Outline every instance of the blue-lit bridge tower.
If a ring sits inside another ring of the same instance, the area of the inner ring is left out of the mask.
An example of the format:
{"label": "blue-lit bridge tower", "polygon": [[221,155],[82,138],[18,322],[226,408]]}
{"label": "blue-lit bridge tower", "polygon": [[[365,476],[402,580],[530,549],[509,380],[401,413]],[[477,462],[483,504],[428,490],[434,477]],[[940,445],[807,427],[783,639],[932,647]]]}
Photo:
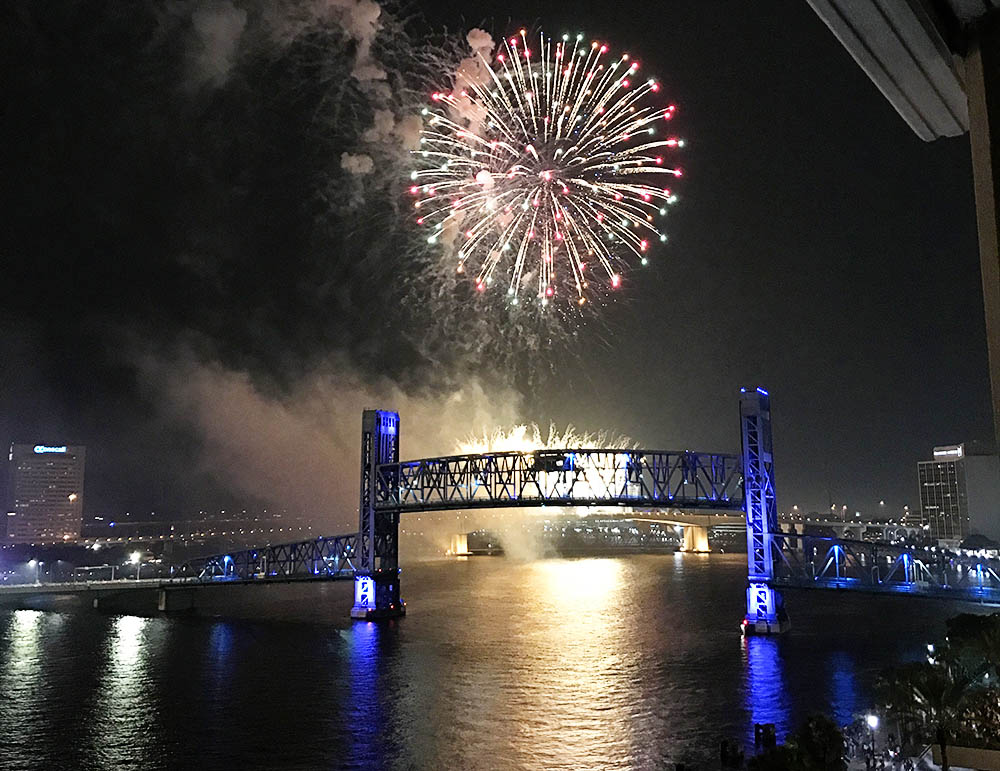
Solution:
{"label": "blue-lit bridge tower", "polygon": [[761,388],[750,390],[743,388],[741,392],[740,411],[742,450],[744,506],[746,521],[748,560],[747,612],[742,623],[744,634],[772,634],[786,631],[789,627],[789,621],[783,606],[783,596],[771,585],[775,575],[775,561],[779,558],[773,538],[778,529],[773,467],[771,418],[769,393]]}
{"label": "blue-lit bridge tower", "polygon": [[[357,619],[375,619],[397,617],[405,614],[405,607],[400,598],[398,552],[398,529],[400,513],[398,509],[376,508],[376,501],[398,492],[399,437],[400,422],[398,413],[381,410],[364,410],[362,422],[361,453],[361,482],[359,512],[358,557],[355,567],[355,596],[351,616]],[[398,464],[380,473],[375,472],[383,464]]]}

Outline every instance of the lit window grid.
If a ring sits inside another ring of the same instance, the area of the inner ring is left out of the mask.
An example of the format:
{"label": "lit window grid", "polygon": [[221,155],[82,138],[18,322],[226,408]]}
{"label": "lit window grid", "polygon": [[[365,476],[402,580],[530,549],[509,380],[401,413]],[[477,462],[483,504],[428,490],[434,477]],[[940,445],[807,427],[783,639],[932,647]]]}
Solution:
{"label": "lit window grid", "polygon": [[918,463],[921,509],[924,520],[929,526],[931,538],[949,540],[961,540],[969,535],[969,516],[964,464],[960,461],[928,461]]}

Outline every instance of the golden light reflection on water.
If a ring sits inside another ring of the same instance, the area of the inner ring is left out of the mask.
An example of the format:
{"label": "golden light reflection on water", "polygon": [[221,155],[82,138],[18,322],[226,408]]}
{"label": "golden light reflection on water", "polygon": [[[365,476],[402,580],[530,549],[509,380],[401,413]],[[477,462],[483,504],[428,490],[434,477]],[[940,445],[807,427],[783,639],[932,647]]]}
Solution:
{"label": "golden light reflection on water", "polygon": [[17,726],[16,740],[12,731],[4,731],[7,736],[21,744],[30,746],[40,725],[45,703],[41,676],[42,662],[41,637],[44,612],[33,610],[16,610],[8,617],[6,627],[0,634],[3,639],[5,655],[0,659],[0,725],[11,727]]}
{"label": "golden light reflection on water", "polygon": [[17,610],[10,615],[5,636],[7,638],[6,653],[0,673],[0,689],[6,698],[0,700],[0,707],[6,709],[18,709],[18,692],[23,690],[28,693],[36,686],[41,664],[39,645],[43,612],[34,610]]}
{"label": "golden light reflection on water", "polygon": [[19,681],[37,675],[40,666],[39,653],[39,639],[43,612],[34,610],[17,610],[10,616],[8,659],[3,669],[3,680],[10,678]]}
{"label": "golden light reflection on water", "polygon": [[139,661],[142,645],[143,629],[149,623],[149,619],[136,616],[122,616],[115,619],[113,639],[111,646],[111,667],[114,674],[122,677],[131,678],[136,676],[135,664]]}
{"label": "golden light reflection on water", "polygon": [[[616,559],[554,559],[535,562],[524,567],[533,575],[520,585],[537,589],[532,611],[515,638],[521,645],[521,654],[516,662],[514,699],[508,696],[509,719],[517,725],[518,739],[514,745],[528,755],[521,760],[523,766],[553,768],[590,768],[598,757],[607,768],[607,758],[620,758],[624,767],[632,753],[633,731],[627,704],[636,670],[633,662],[623,660],[622,652],[631,649],[625,642],[633,622],[629,615],[628,586],[623,562]],[[536,741],[539,736],[551,737],[549,742]],[[550,742],[554,734],[562,741]]]}
{"label": "golden light reflection on water", "polygon": [[580,559],[572,560],[552,559],[537,561],[531,566],[548,590],[550,601],[563,608],[569,608],[585,612],[602,613],[613,610],[608,601],[612,595],[617,598],[624,590],[622,579],[622,561],[613,559]]}
{"label": "golden light reflection on water", "polygon": [[102,768],[119,768],[124,761],[134,762],[144,756],[144,745],[149,742],[156,714],[151,704],[150,691],[152,683],[150,662],[153,657],[146,634],[150,619],[136,616],[120,616],[113,620],[107,644],[105,666],[101,676],[98,697],[98,713],[100,718],[95,725],[96,732],[95,743]]}

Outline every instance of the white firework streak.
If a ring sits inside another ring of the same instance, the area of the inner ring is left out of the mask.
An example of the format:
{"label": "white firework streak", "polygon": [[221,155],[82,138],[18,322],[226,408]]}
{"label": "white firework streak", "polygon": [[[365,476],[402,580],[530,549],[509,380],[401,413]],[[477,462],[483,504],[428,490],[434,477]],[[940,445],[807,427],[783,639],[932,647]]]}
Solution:
{"label": "white firework streak", "polygon": [[534,296],[544,306],[557,294],[566,294],[582,306],[592,285],[606,289],[619,288],[623,268],[636,257],[645,266],[651,240],[667,241],[656,221],[677,198],[663,181],[681,176],[681,170],[668,164],[664,155],[685,143],[674,136],[657,137],[675,113],[675,105],[659,106],[654,99],[661,86],[653,79],[635,82],[639,65],[626,54],[606,63],[607,45],[582,43],[582,36],[554,41],[539,33],[539,55],[529,49],[525,29],[518,36],[507,39],[492,63],[480,57],[487,77],[481,81],[462,72],[452,93],[434,93],[417,155],[422,167],[410,174],[419,224],[429,227],[428,243],[446,242],[452,233],[460,234],[457,244],[443,244],[456,258],[456,269],[474,276],[477,290],[484,291],[495,282],[505,284],[510,303]]}
{"label": "white firework streak", "polygon": [[[597,499],[612,497],[628,486],[627,451],[636,448],[635,443],[626,437],[605,432],[595,433],[579,433],[571,425],[561,432],[551,423],[545,436],[537,424],[530,424],[473,435],[458,443],[456,450],[462,454],[485,454],[497,452],[519,452],[529,456],[539,451],[560,449],[573,450],[601,449],[613,451],[615,460],[609,464],[607,455],[592,457],[583,455],[574,459],[576,473],[569,476],[557,471],[539,471],[538,476],[543,488],[557,494],[570,494],[567,485],[572,485],[574,494],[582,498],[592,497]],[[548,516],[552,516],[552,506],[538,512]],[[573,509],[556,507],[564,516]],[[581,517],[586,510],[580,509],[577,513]]]}
{"label": "white firework streak", "polygon": [[634,441],[626,437],[606,432],[592,433],[586,432],[580,433],[571,425],[561,432],[551,423],[545,436],[537,424],[521,424],[508,429],[498,428],[488,434],[485,429],[481,435],[471,435],[457,444],[456,451],[461,454],[480,454],[494,452],[520,452],[525,453],[547,449],[600,449],[621,450],[634,449],[636,446]]}

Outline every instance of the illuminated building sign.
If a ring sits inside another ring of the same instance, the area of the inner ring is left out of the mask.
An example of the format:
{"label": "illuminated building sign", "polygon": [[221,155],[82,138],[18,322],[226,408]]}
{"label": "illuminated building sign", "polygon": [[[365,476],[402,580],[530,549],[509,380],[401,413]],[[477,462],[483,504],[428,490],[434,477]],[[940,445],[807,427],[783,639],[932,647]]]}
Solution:
{"label": "illuminated building sign", "polygon": [[33,448],[35,454],[58,453],[67,453],[67,446],[53,446],[37,445]]}
{"label": "illuminated building sign", "polygon": [[964,445],[958,445],[956,446],[951,446],[935,447],[933,453],[935,459],[956,459],[964,457]]}

